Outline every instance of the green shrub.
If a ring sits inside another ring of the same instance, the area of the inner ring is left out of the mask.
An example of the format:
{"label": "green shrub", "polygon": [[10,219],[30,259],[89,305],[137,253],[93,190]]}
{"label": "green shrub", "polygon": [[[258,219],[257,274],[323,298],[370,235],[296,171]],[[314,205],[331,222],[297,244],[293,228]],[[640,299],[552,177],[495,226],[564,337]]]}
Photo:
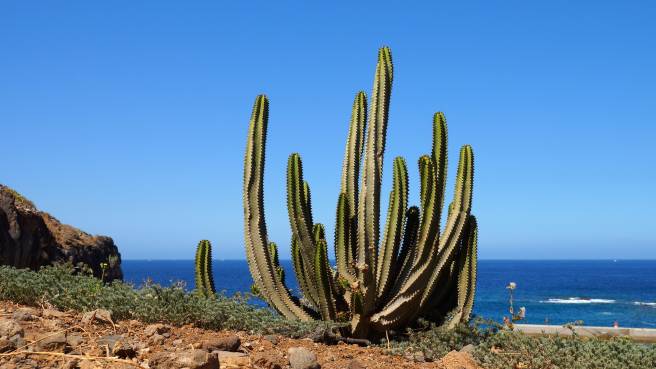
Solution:
{"label": "green shrub", "polygon": [[459,350],[466,345],[471,344],[475,346],[472,352],[473,356],[484,368],[491,369],[622,369],[656,369],[656,345],[636,343],[627,338],[615,338],[607,340],[577,336],[552,336],[530,337],[523,334],[501,329],[499,324],[476,318],[470,325],[461,324],[451,331],[435,326],[421,330],[409,331],[406,340],[399,340],[391,342],[390,354],[400,354],[422,352],[428,360],[437,360],[453,350]]}
{"label": "green shrub", "polygon": [[36,306],[46,304],[64,310],[87,311],[99,308],[110,310],[116,319],[137,319],[146,323],[159,322],[177,325],[192,324],[199,327],[210,329],[229,329],[247,331],[258,333],[277,333],[294,337],[305,335],[320,326],[325,327],[325,323],[304,323],[284,319],[269,309],[258,308],[248,304],[248,296],[227,297],[219,294],[215,297],[205,297],[199,294],[186,292],[182,284],[175,284],[167,288],[150,283],[136,290],[132,285],[117,281],[105,285],[98,279],[85,275],[75,275],[72,266],[46,267],[37,272],[4,266],[0,266],[0,300],[9,300],[22,304]]}
{"label": "green shrub", "polygon": [[[478,345],[496,333],[501,326],[494,322],[485,320],[479,317],[475,317],[469,324],[458,324],[454,329],[450,330],[444,327],[433,324],[428,325],[424,322],[424,326],[414,330],[408,330],[405,336],[397,336],[390,344],[389,354],[403,354],[421,351],[428,360],[436,360],[442,357],[451,351],[461,349],[468,344]],[[384,341],[383,346],[388,345]]]}
{"label": "green shrub", "polygon": [[649,344],[642,344],[634,342],[627,338],[614,338],[607,340],[574,336],[552,336],[530,337],[523,334],[506,331],[501,331],[485,340],[474,350],[474,356],[485,368],[496,369],[518,368],[537,369],[651,369],[656,368],[656,346]]}

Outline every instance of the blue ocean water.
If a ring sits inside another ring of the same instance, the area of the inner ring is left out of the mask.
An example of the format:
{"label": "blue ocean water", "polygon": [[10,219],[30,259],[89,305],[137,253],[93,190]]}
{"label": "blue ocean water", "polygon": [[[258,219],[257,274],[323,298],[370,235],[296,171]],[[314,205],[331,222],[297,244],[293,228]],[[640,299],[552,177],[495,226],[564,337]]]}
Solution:
{"label": "blue ocean water", "polygon": [[[656,261],[514,261],[480,260],[478,270],[478,281],[474,312],[481,316],[500,321],[504,315],[508,315],[508,291],[505,287],[512,281],[518,285],[514,293],[515,307],[523,306],[527,309],[526,323],[561,324],[581,320],[587,325],[611,326],[616,320],[620,326],[656,328]],[[126,281],[139,286],[149,279],[164,286],[176,281],[183,281],[190,290],[194,284],[194,266],[192,260],[149,261],[139,260],[125,260],[122,265]],[[213,267],[216,289],[229,295],[249,291],[252,283],[247,263],[240,260],[213,260]],[[286,269],[287,285],[294,291],[298,290],[290,261],[281,261],[281,265]]]}

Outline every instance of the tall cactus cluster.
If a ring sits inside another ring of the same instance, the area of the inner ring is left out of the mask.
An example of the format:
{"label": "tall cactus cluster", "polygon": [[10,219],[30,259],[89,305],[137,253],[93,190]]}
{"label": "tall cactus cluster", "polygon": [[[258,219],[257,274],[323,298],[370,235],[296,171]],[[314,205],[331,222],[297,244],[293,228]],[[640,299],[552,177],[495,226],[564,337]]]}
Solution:
{"label": "tall cactus cluster", "polygon": [[337,203],[334,243],[336,266],[331,268],[328,257],[328,248],[323,225],[313,220],[309,183],[304,180],[301,156],[295,153],[290,155],[287,168],[287,205],[292,232],[291,247],[293,266],[303,298],[299,299],[288,290],[279,265],[277,248],[268,238],[263,205],[263,179],[269,102],[265,95],[256,98],[249,127],[244,168],[244,208],[246,252],[251,273],[258,291],[268,304],[288,318],[304,320],[316,319],[340,321],[350,321],[350,334],[357,337],[373,336],[410,325],[421,317],[450,326],[468,320],[472,310],[476,282],[477,222],[471,211],[474,167],[472,147],[466,145],[461,148],[453,199],[449,205],[444,229],[440,228],[447,174],[447,125],[443,113],[436,113],[433,118],[433,139],[431,153],[420,157],[418,162],[420,177],[420,206],[408,206],[408,173],[405,159],[399,156],[393,160],[393,186],[390,193],[386,221],[380,238],[380,204],[383,160],[393,75],[393,67],[390,48],[384,47],[379,50],[374,86],[368,109],[365,92],[356,93],[351,116],[341,178],[341,188]]}
{"label": "tall cactus cluster", "polygon": [[195,290],[199,293],[207,297],[214,296],[216,292],[212,273],[211,260],[211,243],[207,240],[201,240],[197,247],[195,259]]}

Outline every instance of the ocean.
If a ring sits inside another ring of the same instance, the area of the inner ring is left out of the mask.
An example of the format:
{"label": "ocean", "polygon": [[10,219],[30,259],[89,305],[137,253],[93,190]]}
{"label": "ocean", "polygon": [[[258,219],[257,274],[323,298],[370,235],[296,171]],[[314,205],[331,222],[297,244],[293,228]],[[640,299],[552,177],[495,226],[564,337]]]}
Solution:
{"label": "ocean", "polygon": [[[508,291],[505,287],[510,282],[516,282],[517,288],[514,292],[514,304],[516,308],[526,306],[526,323],[547,324],[563,324],[580,320],[586,325],[611,326],[615,322],[624,327],[656,328],[656,261],[525,261],[479,260],[478,279],[474,313],[486,318],[501,321],[504,315],[508,315]],[[184,282],[187,288],[194,289],[194,264],[192,260],[123,260],[124,280],[138,286],[149,280],[162,285],[169,285],[174,282]],[[240,292],[248,292],[252,283],[246,260],[213,260],[213,269],[216,289],[230,295]],[[286,270],[287,285],[294,291],[298,289],[290,261],[280,262]]]}

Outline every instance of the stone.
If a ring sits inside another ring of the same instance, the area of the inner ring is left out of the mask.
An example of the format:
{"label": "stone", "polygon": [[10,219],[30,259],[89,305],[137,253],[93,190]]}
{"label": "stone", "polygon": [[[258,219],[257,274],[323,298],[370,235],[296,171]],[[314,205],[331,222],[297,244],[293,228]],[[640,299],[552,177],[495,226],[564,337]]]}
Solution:
{"label": "stone", "polygon": [[112,355],[123,359],[136,357],[137,351],[132,343],[128,339],[121,335],[107,335],[100,338],[96,341],[98,345],[102,347],[107,346],[109,349]]}
{"label": "stone", "polygon": [[115,344],[119,341],[124,339],[125,338],[121,335],[108,335],[100,337],[96,341],[96,343],[100,346],[108,346],[110,350],[113,350]]}
{"label": "stone", "polygon": [[37,312],[35,309],[29,308],[20,308],[16,310],[12,313],[12,318],[17,321],[30,321],[35,320],[37,316]]}
{"label": "stone", "polygon": [[260,352],[253,354],[251,362],[253,367],[257,369],[284,369],[287,365],[287,361],[282,354],[276,351],[271,352]]}
{"label": "stone", "polygon": [[355,359],[354,359],[350,361],[347,367],[347,369],[366,369],[366,368],[359,360]]}
{"label": "stone", "polygon": [[250,359],[248,355],[244,353],[239,352],[225,351],[214,351],[213,354],[217,355],[221,368],[250,368]]}
{"label": "stone", "polygon": [[211,354],[204,350],[194,349],[178,353],[160,352],[151,356],[149,363],[150,368],[155,369],[180,369],[184,368],[191,369],[219,369],[219,360],[216,354]]}
{"label": "stone", "polygon": [[44,309],[42,312],[42,316],[45,318],[64,318],[69,316],[69,314],[60,311],[55,309]]}
{"label": "stone", "polygon": [[328,345],[332,345],[337,344],[338,340],[337,336],[331,329],[318,327],[310,336],[313,342],[319,343],[323,343]]}
{"label": "stone", "polygon": [[89,324],[95,321],[98,321],[114,325],[111,312],[107,310],[103,309],[96,309],[96,310],[85,312],[82,317],[81,322],[83,324]]}
{"label": "stone", "polygon": [[67,343],[71,346],[75,347],[78,346],[84,342],[84,337],[80,335],[76,335],[75,334],[71,335],[67,335]]}
{"label": "stone", "polygon": [[156,324],[151,324],[147,326],[144,330],[144,334],[148,337],[152,336],[156,334],[162,335],[162,334],[170,332],[170,327],[167,326],[163,324],[158,323]]}
{"label": "stone", "polygon": [[470,354],[475,350],[476,346],[472,344],[468,344],[464,346],[459,350],[459,352],[466,353],[470,353]]}
{"label": "stone", "polygon": [[22,335],[18,334],[17,334],[12,337],[9,338],[9,341],[13,343],[17,348],[20,347],[22,347],[26,345],[26,342]]}
{"label": "stone", "polygon": [[305,348],[301,347],[292,347],[288,349],[288,358],[292,369],[319,369],[322,367],[318,364],[316,356],[313,352]]}
{"label": "stone", "polygon": [[[31,201],[7,186],[0,184],[0,220],[0,241],[0,264],[7,264],[17,268],[28,268],[36,271],[43,266],[69,262],[75,265],[82,263],[90,267],[94,276],[99,278],[103,274],[105,282],[117,279],[122,279],[122,273],[120,265],[121,259],[118,249],[110,237],[100,236],[94,236],[71,226],[63,224],[49,214],[38,210]],[[102,270],[101,263],[107,263],[107,269]]]}
{"label": "stone", "polygon": [[265,335],[263,338],[263,339],[268,341],[274,345],[274,346],[278,344],[279,342],[279,338],[275,335]]}
{"label": "stone", "polygon": [[165,339],[165,337],[159,334],[155,334],[150,338],[150,342],[151,344],[160,345],[164,343]]}
{"label": "stone", "polygon": [[35,345],[35,349],[38,351],[63,352],[70,352],[70,347],[67,342],[67,338],[65,332],[57,332],[59,333],[46,335],[42,339],[38,339]]}
{"label": "stone", "polygon": [[231,335],[226,337],[218,337],[202,341],[201,348],[206,350],[210,352],[215,351],[237,351],[241,345],[241,341],[239,337],[235,335]]}
{"label": "stone", "polygon": [[9,319],[0,319],[0,337],[12,337],[16,335],[23,337],[24,335],[24,331],[20,324],[18,324],[15,320]]}
{"label": "stone", "polygon": [[113,355],[123,359],[127,359],[136,357],[137,352],[136,351],[132,344],[124,340],[119,340],[114,346],[112,350]]}

